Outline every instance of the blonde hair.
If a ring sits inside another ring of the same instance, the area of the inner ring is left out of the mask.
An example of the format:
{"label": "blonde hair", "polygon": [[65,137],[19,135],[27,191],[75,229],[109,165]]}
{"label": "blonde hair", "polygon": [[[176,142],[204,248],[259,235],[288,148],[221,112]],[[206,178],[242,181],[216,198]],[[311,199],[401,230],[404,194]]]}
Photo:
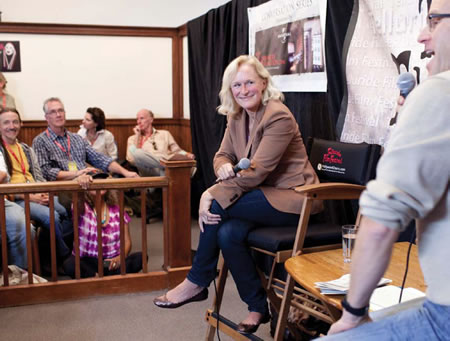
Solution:
{"label": "blonde hair", "polygon": [[274,85],[270,74],[267,70],[256,57],[247,55],[241,55],[233,60],[225,69],[222,81],[222,86],[219,95],[221,101],[221,105],[217,109],[219,113],[226,115],[234,115],[241,112],[241,107],[236,102],[231,90],[231,84],[237,74],[239,67],[245,64],[253,66],[258,76],[266,82],[266,87],[262,95],[262,102],[265,106],[269,100],[284,100],[284,95]]}

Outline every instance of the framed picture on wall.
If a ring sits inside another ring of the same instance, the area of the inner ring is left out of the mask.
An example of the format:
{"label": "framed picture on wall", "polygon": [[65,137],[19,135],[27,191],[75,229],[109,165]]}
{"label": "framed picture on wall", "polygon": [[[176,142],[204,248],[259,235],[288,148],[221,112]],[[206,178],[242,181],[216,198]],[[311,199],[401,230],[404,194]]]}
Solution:
{"label": "framed picture on wall", "polygon": [[20,47],[20,41],[0,41],[0,72],[21,72]]}

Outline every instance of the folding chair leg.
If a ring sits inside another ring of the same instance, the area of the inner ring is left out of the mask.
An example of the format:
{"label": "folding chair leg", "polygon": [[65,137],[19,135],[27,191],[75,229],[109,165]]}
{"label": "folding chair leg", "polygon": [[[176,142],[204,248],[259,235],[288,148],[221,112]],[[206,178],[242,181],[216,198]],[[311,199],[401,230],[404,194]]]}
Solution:
{"label": "folding chair leg", "polygon": [[[213,306],[211,310],[219,314],[221,305],[228,272],[228,268],[224,261],[223,257],[220,257],[219,263],[219,267],[220,271],[217,281],[217,292],[213,301]],[[216,323],[211,323],[208,319],[209,312],[207,310],[206,317],[209,324],[208,326],[205,340],[209,340],[210,341],[214,340],[216,329]]]}
{"label": "folding chair leg", "polygon": [[257,267],[257,271],[261,280],[262,284],[265,289],[269,302],[278,314],[281,304],[281,300],[276,294],[273,288],[272,289],[272,285],[271,281],[266,278],[264,272],[258,268]]}
{"label": "folding chair leg", "polygon": [[283,341],[284,332],[287,324],[287,319],[288,315],[294,287],[295,283],[289,274],[286,279],[286,283],[282,301],[280,311],[278,317],[276,329],[274,337],[274,341]]}

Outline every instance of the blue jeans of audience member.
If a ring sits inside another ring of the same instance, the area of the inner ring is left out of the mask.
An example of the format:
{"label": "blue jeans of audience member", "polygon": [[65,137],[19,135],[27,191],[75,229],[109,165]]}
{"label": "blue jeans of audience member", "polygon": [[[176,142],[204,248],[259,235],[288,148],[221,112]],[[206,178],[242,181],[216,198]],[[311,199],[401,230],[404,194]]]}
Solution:
{"label": "blue jeans of audience member", "polygon": [[267,298],[259,277],[249,248],[246,244],[247,235],[252,229],[263,226],[297,225],[300,215],[281,212],[271,206],[260,189],[256,189],[244,194],[231,206],[225,210],[214,200],[210,209],[211,213],[219,214],[222,220],[219,224],[211,225],[204,225],[204,232],[200,234],[199,245],[190,271],[187,277],[190,281],[202,287],[208,287],[215,277],[219,253],[220,249],[231,272],[241,298],[248,306],[249,311],[258,312],[263,314],[267,312]]}
{"label": "blue jeans of audience member", "polygon": [[339,340],[362,340],[366,341],[395,340],[401,341],[406,340],[415,340],[419,341],[426,340],[430,341],[435,340],[449,340],[450,336],[450,306],[439,305],[428,300],[418,309],[411,309],[403,311],[375,322],[367,323],[345,332],[320,338],[320,340],[332,341]]}
{"label": "blue jeans of audience member", "polygon": [[[14,264],[24,269],[28,269],[27,258],[26,235],[26,226],[24,209],[15,203],[5,199],[6,232],[7,234],[8,256],[8,264]],[[34,228],[31,224],[31,236],[34,237]],[[1,239],[1,233],[0,235],[0,241]]]}
{"label": "blue jeans of audience member", "polygon": [[[64,241],[63,236],[73,230],[72,222],[68,218],[66,210],[59,202],[58,197],[54,196],[55,222],[55,239],[57,250],[58,255],[64,257],[69,255],[70,249]],[[50,211],[48,206],[42,205],[35,202],[30,202],[30,216],[32,220],[36,222],[37,225],[42,227],[50,231]],[[16,203],[22,207],[25,205],[23,200],[17,200]]]}

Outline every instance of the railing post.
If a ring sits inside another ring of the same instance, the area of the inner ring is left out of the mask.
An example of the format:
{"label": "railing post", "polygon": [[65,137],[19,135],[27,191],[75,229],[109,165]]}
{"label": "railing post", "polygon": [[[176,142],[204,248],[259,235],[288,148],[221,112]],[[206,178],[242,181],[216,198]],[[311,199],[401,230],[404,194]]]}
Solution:
{"label": "railing post", "polygon": [[194,160],[173,161],[161,160],[161,165],[165,166],[165,175],[168,179],[169,183],[168,189],[163,191],[164,236],[164,268],[167,270],[177,267],[191,266],[191,169],[196,164]]}

